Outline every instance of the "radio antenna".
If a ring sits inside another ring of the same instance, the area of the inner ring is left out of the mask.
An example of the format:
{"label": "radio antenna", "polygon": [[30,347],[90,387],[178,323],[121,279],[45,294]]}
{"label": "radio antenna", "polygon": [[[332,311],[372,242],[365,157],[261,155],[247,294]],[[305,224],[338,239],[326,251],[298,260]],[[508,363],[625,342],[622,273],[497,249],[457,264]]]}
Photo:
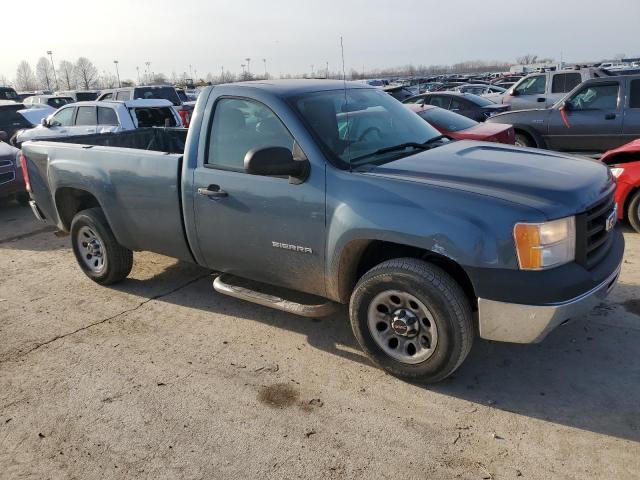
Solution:
{"label": "radio antenna", "polygon": [[349,172],[352,168],[351,164],[350,133],[349,114],[347,92],[346,78],[345,63],[344,52],[343,37],[340,35],[341,56],[342,60],[343,86],[344,96],[344,108],[346,115],[346,127],[345,140],[347,148],[347,153],[349,165]]}

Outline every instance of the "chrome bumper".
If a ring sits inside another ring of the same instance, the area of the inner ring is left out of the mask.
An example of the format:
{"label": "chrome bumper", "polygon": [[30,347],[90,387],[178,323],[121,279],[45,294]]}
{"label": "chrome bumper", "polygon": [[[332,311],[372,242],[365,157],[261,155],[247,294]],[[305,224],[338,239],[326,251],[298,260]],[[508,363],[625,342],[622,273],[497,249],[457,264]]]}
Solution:
{"label": "chrome bumper", "polygon": [[35,202],[36,201],[30,200],[29,205],[35,217],[39,220],[43,222],[47,222],[43,215],[40,211]]}
{"label": "chrome bumper", "polygon": [[550,331],[567,320],[587,313],[610,293],[617,281],[620,273],[620,265],[615,272],[603,282],[591,290],[575,298],[565,302],[541,306],[517,304],[496,301],[479,298],[478,303],[480,337],[489,340],[517,343],[536,343],[542,341]]}

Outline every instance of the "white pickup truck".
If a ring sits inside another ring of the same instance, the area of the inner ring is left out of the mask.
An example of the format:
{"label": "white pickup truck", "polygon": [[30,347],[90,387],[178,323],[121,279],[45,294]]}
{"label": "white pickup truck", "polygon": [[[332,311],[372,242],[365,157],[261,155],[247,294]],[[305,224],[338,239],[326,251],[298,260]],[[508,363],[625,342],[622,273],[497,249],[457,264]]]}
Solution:
{"label": "white pickup truck", "polygon": [[17,132],[12,141],[14,145],[19,146],[27,140],[46,138],[51,138],[100,133],[109,133],[148,127],[183,127],[182,121],[170,101],[161,99],[149,99],[147,100],[108,101],[95,101],[79,102],[66,105],[42,120],[41,124],[31,129],[22,130]]}

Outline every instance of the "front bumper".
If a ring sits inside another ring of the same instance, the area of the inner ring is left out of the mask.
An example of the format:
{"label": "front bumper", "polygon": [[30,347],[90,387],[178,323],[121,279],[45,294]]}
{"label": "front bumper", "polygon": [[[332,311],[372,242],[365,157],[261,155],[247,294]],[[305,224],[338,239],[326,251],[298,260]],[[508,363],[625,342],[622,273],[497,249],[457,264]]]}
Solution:
{"label": "front bumper", "polygon": [[617,282],[620,272],[620,266],[604,281],[591,290],[570,300],[548,305],[524,305],[478,298],[480,336],[485,339],[497,341],[517,343],[536,343],[542,341],[550,331],[571,318],[587,313],[607,296]]}

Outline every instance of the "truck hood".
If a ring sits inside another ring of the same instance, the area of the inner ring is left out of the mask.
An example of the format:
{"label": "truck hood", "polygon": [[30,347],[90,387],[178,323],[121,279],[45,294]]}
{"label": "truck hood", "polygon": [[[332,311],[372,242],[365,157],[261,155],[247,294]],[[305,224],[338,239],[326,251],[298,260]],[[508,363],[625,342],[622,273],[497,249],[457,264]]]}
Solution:
{"label": "truck hood", "polygon": [[614,184],[610,172],[602,163],[589,159],[534,149],[513,147],[499,144],[464,140],[450,143],[369,169],[367,174],[461,190],[489,196],[531,207],[540,211],[549,219],[560,218],[582,212],[613,189]]}

